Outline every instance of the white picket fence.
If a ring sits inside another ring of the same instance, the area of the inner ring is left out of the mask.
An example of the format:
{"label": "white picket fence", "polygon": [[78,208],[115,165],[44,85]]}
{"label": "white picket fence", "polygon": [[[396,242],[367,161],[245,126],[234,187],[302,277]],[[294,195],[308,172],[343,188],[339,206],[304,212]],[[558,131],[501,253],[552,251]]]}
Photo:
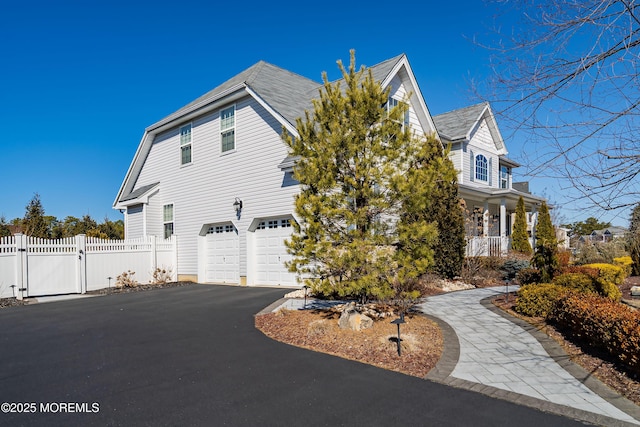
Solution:
{"label": "white picket fence", "polygon": [[147,283],[153,280],[153,272],[158,268],[170,269],[175,281],[177,268],[177,252],[176,237],[164,240],[151,236],[144,238],[121,240],[106,240],[80,235],[74,237],[54,240],[35,238],[20,234],[12,236],[0,238],[0,298],[9,297],[19,298],[76,293],[82,293],[115,285],[116,277],[124,272],[130,271],[135,272],[134,278],[140,283]]}

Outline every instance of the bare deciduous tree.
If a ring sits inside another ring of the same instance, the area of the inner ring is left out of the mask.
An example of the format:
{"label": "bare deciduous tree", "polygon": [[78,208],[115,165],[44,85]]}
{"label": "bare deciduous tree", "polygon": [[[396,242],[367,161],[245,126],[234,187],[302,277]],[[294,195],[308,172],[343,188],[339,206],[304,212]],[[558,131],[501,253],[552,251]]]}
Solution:
{"label": "bare deciduous tree", "polygon": [[640,193],[640,19],[640,1],[628,0],[496,0],[502,12],[495,21],[514,23],[514,12],[517,23],[511,28],[498,27],[491,39],[478,42],[493,50],[492,59],[494,77],[486,86],[478,87],[478,92],[493,102],[502,122],[511,130],[528,136],[526,152],[531,156],[527,161],[530,175],[553,177],[562,177],[598,207],[609,210],[635,205]]}

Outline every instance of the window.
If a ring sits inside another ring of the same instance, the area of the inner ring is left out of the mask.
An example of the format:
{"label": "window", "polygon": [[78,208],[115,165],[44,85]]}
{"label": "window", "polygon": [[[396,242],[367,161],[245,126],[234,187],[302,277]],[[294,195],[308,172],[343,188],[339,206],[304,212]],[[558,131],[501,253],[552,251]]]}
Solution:
{"label": "window", "polygon": [[163,211],[164,233],[164,238],[166,239],[172,236],[174,232],[174,222],[173,204],[168,204],[163,206]]}
{"label": "window", "polygon": [[510,170],[511,169],[506,166],[501,166],[500,171],[500,188],[503,189],[508,189],[509,187],[509,180]]}
{"label": "window", "polygon": [[220,123],[221,145],[221,150],[224,154],[224,152],[230,151],[235,149],[235,106],[231,106],[231,107],[221,110],[220,115]]}
{"label": "window", "polygon": [[488,163],[487,158],[481,154],[476,156],[475,163],[475,176],[476,180],[484,181],[488,181]]}
{"label": "window", "polygon": [[[403,102],[391,97],[388,98],[387,107],[387,112],[389,115],[391,111],[395,106],[396,108],[399,104],[403,104],[405,105],[407,104]],[[408,126],[409,124],[409,109],[408,106],[405,112],[402,124],[403,124],[403,128],[404,130],[404,126]]]}
{"label": "window", "polygon": [[191,163],[191,132],[192,128],[191,123],[180,128],[180,137],[181,159],[181,165]]}

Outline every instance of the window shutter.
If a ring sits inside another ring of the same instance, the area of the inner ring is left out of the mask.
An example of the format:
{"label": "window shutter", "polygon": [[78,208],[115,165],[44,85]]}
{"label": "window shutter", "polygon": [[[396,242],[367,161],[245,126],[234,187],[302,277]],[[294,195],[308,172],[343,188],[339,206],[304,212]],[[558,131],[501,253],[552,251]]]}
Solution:
{"label": "window shutter", "polygon": [[470,167],[470,181],[473,182],[475,177],[475,168],[476,170],[475,158],[474,154],[472,150],[470,150],[470,163],[469,161]]}
{"label": "window shutter", "polygon": [[488,165],[488,180],[489,186],[492,186],[493,184],[493,177],[492,158],[489,158]]}

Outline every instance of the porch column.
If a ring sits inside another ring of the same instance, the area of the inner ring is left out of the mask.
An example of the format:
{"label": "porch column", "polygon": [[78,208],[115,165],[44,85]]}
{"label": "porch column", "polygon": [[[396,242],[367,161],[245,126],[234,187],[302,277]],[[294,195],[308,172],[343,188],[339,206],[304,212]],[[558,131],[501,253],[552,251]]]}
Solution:
{"label": "porch column", "polygon": [[484,204],[483,221],[483,237],[488,237],[489,235],[489,202],[485,200]]}
{"label": "porch column", "polygon": [[531,244],[532,248],[535,248],[536,236],[536,229],[538,213],[537,210],[537,206],[535,203],[532,207],[531,216],[531,223],[530,221],[531,229]]}
{"label": "porch column", "polygon": [[502,238],[506,237],[506,229],[507,223],[506,219],[507,215],[506,210],[506,200],[505,198],[501,198],[500,203],[500,237]]}

